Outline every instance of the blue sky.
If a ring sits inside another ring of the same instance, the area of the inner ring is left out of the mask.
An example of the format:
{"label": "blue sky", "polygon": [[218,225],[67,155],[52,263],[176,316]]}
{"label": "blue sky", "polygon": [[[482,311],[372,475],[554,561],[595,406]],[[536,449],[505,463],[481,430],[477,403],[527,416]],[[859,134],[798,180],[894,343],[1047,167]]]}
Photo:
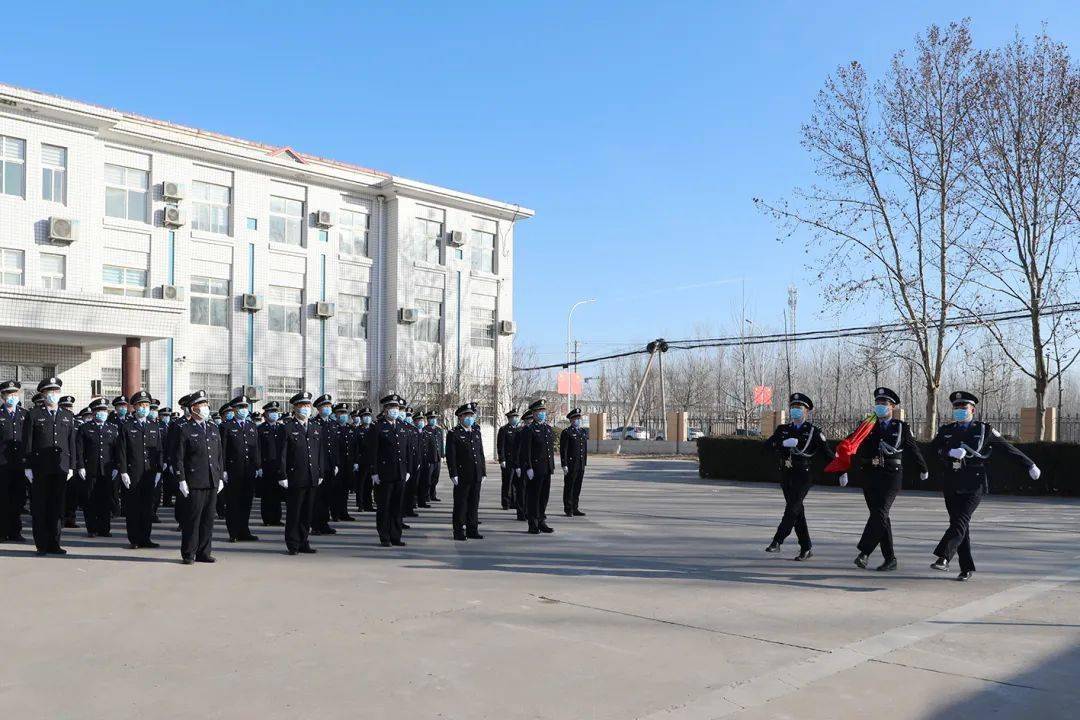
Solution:
{"label": "blue sky", "polygon": [[788,284],[800,284],[800,328],[831,326],[834,322],[815,297],[802,244],[777,245],[775,227],[751,203],[752,196],[778,197],[810,178],[797,133],[825,76],[840,63],[858,58],[875,72],[927,25],[971,16],[977,45],[998,45],[1018,30],[1031,36],[1045,20],[1054,37],[1079,46],[1080,14],[1071,2],[908,2],[901,3],[779,2],[452,2],[367,4],[350,2],[185,2],[172,9],[116,0],[109,3],[17,3],[6,9],[4,81],[259,141],[283,145],[533,207],[538,216],[518,225],[515,299],[520,343],[536,345],[543,360],[559,360],[565,344],[565,315],[571,301],[592,296],[600,301],[577,312],[574,329],[588,355],[658,336],[689,337],[697,328],[730,329],[742,282],[716,283],[743,277],[748,301],[762,325],[780,326]]}

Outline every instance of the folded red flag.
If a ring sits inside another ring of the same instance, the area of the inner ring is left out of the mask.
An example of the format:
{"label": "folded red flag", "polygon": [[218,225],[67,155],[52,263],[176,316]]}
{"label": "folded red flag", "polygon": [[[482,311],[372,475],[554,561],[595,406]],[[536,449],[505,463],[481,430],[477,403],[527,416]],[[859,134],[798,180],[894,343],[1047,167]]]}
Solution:
{"label": "folded red flag", "polygon": [[874,415],[868,415],[852,433],[838,443],[835,449],[835,458],[824,468],[824,472],[833,473],[845,473],[850,469],[852,458],[861,444],[873,429],[876,419]]}

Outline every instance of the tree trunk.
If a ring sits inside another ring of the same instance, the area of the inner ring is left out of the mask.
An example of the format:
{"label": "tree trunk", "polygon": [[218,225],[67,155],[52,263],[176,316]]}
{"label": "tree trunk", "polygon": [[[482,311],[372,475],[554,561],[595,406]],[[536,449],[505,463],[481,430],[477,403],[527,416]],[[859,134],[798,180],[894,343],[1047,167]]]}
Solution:
{"label": "tree trunk", "polygon": [[930,440],[934,437],[938,423],[937,408],[939,384],[928,381],[925,388],[925,420],[921,429],[919,435],[923,440]]}

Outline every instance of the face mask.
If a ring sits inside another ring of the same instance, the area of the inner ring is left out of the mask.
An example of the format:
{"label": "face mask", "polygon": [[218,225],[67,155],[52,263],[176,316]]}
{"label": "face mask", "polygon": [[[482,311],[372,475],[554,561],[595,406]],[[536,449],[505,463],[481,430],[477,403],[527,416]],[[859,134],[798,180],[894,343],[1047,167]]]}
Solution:
{"label": "face mask", "polygon": [[203,421],[208,420],[211,414],[208,406],[204,406],[199,407],[197,412],[199,416]]}
{"label": "face mask", "polygon": [[462,419],[462,425],[468,428],[474,426],[475,418],[472,416],[467,416]]}
{"label": "face mask", "polygon": [[58,404],[60,395],[57,393],[47,393],[45,397],[47,405],[54,406]]}
{"label": "face mask", "polygon": [[268,419],[272,422],[277,422],[280,417],[280,413],[275,411],[268,412]]}
{"label": "face mask", "polygon": [[510,424],[515,427],[519,425],[520,423],[520,419],[516,417],[510,419]]}
{"label": "face mask", "polygon": [[167,425],[171,422],[171,417],[167,415],[164,415],[159,418],[162,424]]}
{"label": "face mask", "polygon": [[790,416],[793,421],[800,422],[804,419],[805,411],[800,407],[791,407],[789,413],[790,411]]}
{"label": "face mask", "polygon": [[881,404],[874,405],[874,412],[877,417],[883,419],[887,417],[889,413],[889,407],[885,405]]}
{"label": "face mask", "polygon": [[158,411],[150,410],[149,414],[149,418],[153,420],[157,420],[159,417],[159,413],[157,412]]}
{"label": "face mask", "polygon": [[231,411],[227,412],[226,412],[223,419],[226,421],[230,421],[235,418],[235,413]]}
{"label": "face mask", "polygon": [[144,407],[140,407],[136,409],[135,414],[139,419],[145,419],[149,414],[149,409]]}
{"label": "face mask", "polygon": [[414,420],[416,426],[419,427],[424,423],[424,419],[419,417]]}
{"label": "face mask", "polygon": [[96,411],[94,415],[95,419],[99,422],[104,422],[108,416],[108,412],[103,410],[99,411]]}
{"label": "face mask", "polygon": [[572,422],[572,426],[575,428],[580,428],[581,426],[581,420],[579,419],[574,419]]}
{"label": "face mask", "polygon": [[332,412],[332,408],[329,406],[324,406],[319,409],[320,416],[325,418],[330,416]]}
{"label": "face mask", "polygon": [[547,417],[546,411],[539,411],[536,415],[537,421],[538,419],[541,423],[542,422],[546,421],[546,417]]}
{"label": "face mask", "polygon": [[386,415],[391,420],[397,420],[399,416],[400,411],[397,409],[388,409]]}
{"label": "face mask", "polygon": [[360,421],[362,425],[370,425],[372,421],[372,416],[364,414],[366,415],[361,416]]}
{"label": "face mask", "polygon": [[340,424],[344,425],[348,424],[350,419],[348,414],[338,414],[338,420]]}
{"label": "face mask", "polygon": [[4,397],[4,404],[8,407],[14,407],[20,402],[16,394],[11,394]]}
{"label": "face mask", "polygon": [[128,414],[128,408],[125,406],[121,406],[115,411],[119,418],[125,418]]}
{"label": "face mask", "polygon": [[237,410],[238,416],[242,419],[246,420],[249,416],[250,410],[247,408],[241,408]]}
{"label": "face mask", "polygon": [[969,418],[969,414],[967,408],[953,408],[953,417],[955,421],[960,422],[967,422]]}
{"label": "face mask", "polygon": [[432,418],[428,419],[428,425],[432,427],[438,426],[437,425],[437,419],[435,418]]}
{"label": "face mask", "polygon": [[300,416],[306,418],[310,417],[313,409],[309,406],[303,406],[299,408],[298,407],[297,411]]}

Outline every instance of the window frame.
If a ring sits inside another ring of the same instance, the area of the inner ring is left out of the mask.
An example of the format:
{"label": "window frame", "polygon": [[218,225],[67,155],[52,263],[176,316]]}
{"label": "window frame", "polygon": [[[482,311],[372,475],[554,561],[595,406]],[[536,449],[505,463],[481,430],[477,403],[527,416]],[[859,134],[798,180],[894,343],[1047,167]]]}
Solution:
{"label": "window frame", "polygon": [[[269,238],[272,243],[294,247],[306,247],[304,228],[305,224],[305,201],[274,195],[270,195],[268,228]],[[297,228],[297,243],[288,241],[290,222],[295,221]],[[275,239],[275,220],[280,220],[283,224],[284,239]],[[288,206],[291,202],[299,205],[299,214],[293,215],[288,213]],[[285,211],[277,211],[273,210],[275,199],[284,202]]]}
{"label": "window frame", "polygon": [[[148,224],[150,220],[150,173],[149,171],[106,162],[105,167],[104,181],[105,189],[105,217],[114,220],[123,220]],[[115,215],[110,213],[109,206],[109,190],[123,191],[125,215]],[[132,217],[132,193],[142,195],[142,215],[138,217]],[[119,185],[109,179],[109,168],[116,168],[124,171],[124,185]],[[145,180],[145,186],[132,185],[129,177],[130,173],[141,175]]]}
{"label": "window frame", "polygon": [[[42,143],[41,147],[42,183],[42,200],[52,202],[67,206],[68,151],[66,147],[46,143]],[[63,155],[62,165],[47,163],[45,149],[52,148],[62,151]],[[54,196],[59,189],[60,199]],[[56,187],[59,178],[59,188]],[[46,188],[50,189],[48,194]]]}
{"label": "window frame", "polygon": [[[347,339],[367,341],[369,337],[370,297],[353,293],[339,292],[336,310],[336,317],[338,324],[338,337]],[[349,306],[355,301],[358,306],[354,308]]]}
{"label": "window frame", "polygon": [[[66,255],[58,253],[43,253],[39,253],[39,278],[41,287],[46,290],[66,290]],[[59,258],[61,267],[58,275],[54,272],[46,272],[45,263],[45,258]],[[59,287],[52,286],[48,281],[56,279],[59,276]]]}
{"label": "window frame", "polygon": [[[303,335],[303,319],[304,293],[303,289],[284,286],[278,286],[270,285],[267,299],[268,329],[272,332]],[[285,291],[292,293],[298,293],[299,297],[298,301],[290,300],[286,302],[281,298]],[[294,310],[296,315],[296,330],[291,329],[290,315]],[[281,327],[275,327],[276,323]]]}
{"label": "window frame", "polygon": [[[146,297],[149,286],[149,271],[144,268],[135,268],[126,266],[102,264],[102,293],[108,295],[131,297]],[[119,284],[106,282],[105,273],[108,268],[122,271],[123,281]],[[142,273],[144,278],[141,290],[137,295],[129,290],[141,287],[128,282],[131,273]],[[121,292],[110,292],[110,290],[118,290]]]}
{"label": "window frame", "polygon": [[[27,143],[25,139],[9,135],[0,135],[0,195],[26,199],[27,154]],[[20,193],[9,192],[8,183],[8,174],[10,166],[18,166],[21,170],[20,183],[21,181]],[[13,143],[17,148],[21,143],[21,157],[9,157],[8,152],[9,143]]]}
{"label": "window frame", "polygon": [[[191,227],[193,231],[203,232],[217,235],[230,236],[232,228],[232,212],[233,190],[231,186],[199,180],[193,180],[192,186],[191,200],[192,204],[191,217]],[[210,199],[208,191],[206,197],[199,197],[199,191],[204,188],[211,192],[215,190],[224,190],[226,194],[226,201]],[[207,227],[202,226],[200,219],[200,211],[203,207],[207,209]],[[217,221],[223,219],[218,216],[218,212],[223,214],[224,229]]]}
{"label": "window frame", "polygon": [[[490,274],[497,274],[498,270],[497,253],[498,239],[497,232],[492,232],[474,227],[471,231],[470,243],[471,247],[471,259],[470,266],[473,270]],[[491,241],[490,248],[481,247],[480,236],[490,237]],[[490,268],[481,267],[479,262],[485,255],[490,258]]]}
{"label": "window frame", "polygon": [[[470,328],[469,339],[470,347],[494,349],[496,340],[497,323],[495,310],[481,307],[471,307],[470,312]],[[490,325],[487,321],[488,317],[486,313],[490,313]],[[477,317],[478,313],[484,313],[484,317]]]}
{"label": "window frame", "polygon": [[[197,326],[229,328],[230,312],[230,281],[226,279],[194,275],[189,278],[190,303],[189,308],[189,323]],[[206,305],[206,323],[195,318],[196,305],[201,306]],[[220,308],[221,323],[215,322],[215,308]],[[214,288],[215,284],[224,284],[223,292],[215,292]],[[205,281],[206,290],[198,289],[197,281]]]}
{"label": "window frame", "polygon": [[[414,325],[413,340],[421,342],[438,343],[442,342],[443,321],[445,313],[445,303],[442,299],[426,298],[417,298],[416,303],[418,318]],[[438,305],[438,315],[425,312],[424,303]],[[434,319],[435,333],[435,339],[430,338],[433,332],[429,329]]]}
{"label": "window frame", "polygon": [[[15,287],[21,287],[25,286],[26,269],[26,255],[24,250],[13,248],[0,248],[0,285]],[[15,269],[10,268],[8,262],[9,258],[18,258],[18,267]],[[9,275],[17,275],[19,282],[8,282]]]}
{"label": "window frame", "polygon": [[[353,208],[347,208],[339,211],[338,224],[339,252],[354,257],[370,258],[370,212]],[[364,220],[362,227],[352,222],[353,216],[362,216]],[[353,251],[358,236],[363,250],[359,252]],[[346,242],[346,235],[351,236],[351,241]]]}

